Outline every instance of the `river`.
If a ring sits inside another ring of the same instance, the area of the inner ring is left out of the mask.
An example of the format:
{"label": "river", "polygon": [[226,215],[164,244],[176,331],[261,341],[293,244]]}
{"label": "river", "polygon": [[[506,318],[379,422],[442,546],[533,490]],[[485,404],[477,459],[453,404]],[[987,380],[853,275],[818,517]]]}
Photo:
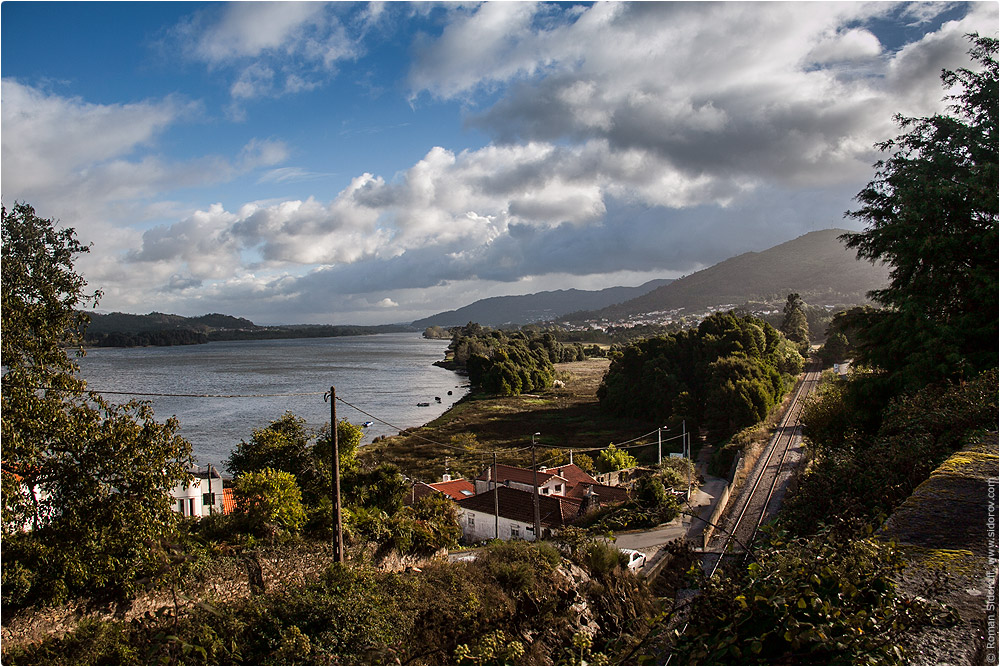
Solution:
{"label": "river", "polygon": [[[120,404],[134,398],[150,400],[159,422],[176,415],[180,423],[180,434],[191,442],[197,463],[221,466],[234,446],[288,410],[305,419],[310,428],[317,428],[330,421],[330,405],[322,395],[334,386],[338,398],[372,415],[368,416],[338,400],[336,417],[356,423],[375,422],[365,429],[364,443],[382,435],[395,435],[400,429],[419,426],[439,416],[467,392],[465,377],[432,365],[443,358],[449,341],[424,339],[419,333],[393,333],[364,336],[284,340],[220,342],[188,346],[133,348],[91,348],[78,364],[90,390],[108,392],[135,392],[135,396],[107,393],[107,400]],[[184,394],[196,396],[156,396],[152,394]]]}

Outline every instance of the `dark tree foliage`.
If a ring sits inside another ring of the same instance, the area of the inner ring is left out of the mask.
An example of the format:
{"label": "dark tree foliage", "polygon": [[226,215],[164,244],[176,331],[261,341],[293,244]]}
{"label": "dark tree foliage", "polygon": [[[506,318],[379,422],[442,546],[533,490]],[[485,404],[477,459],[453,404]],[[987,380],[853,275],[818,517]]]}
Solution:
{"label": "dark tree foliage", "polygon": [[902,660],[901,641],[910,628],[953,621],[952,615],[938,605],[896,596],[893,579],[904,565],[894,548],[869,537],[845,539],[835,534],[821,533],[808,539],[790,540],[780,534],[772,535],[770,544],[755,551],[755,561],[745,568],[700,582],[701,594],[693,601],[686,632],[680,636],[674,650],[678,664],[707,665],[897,664]]}
{"label": "dark tree foliage", "polygon": [[798,293],[792,293],[787,296],[786,304],[783,309],[783,319],[779,330],[790,340],[800,346],[800,351],[804,353],[809,348],[810,336],[805,304]]}
{"label": "dark tree foliage", "polygon": [[637,342],[617,351],[597,393],[602,406],[618,415],[666,423],[687,420],[688,428],[696,431],[700,425],[708,428],[713,437],[724,438],[745,426],[758,422],[779,401],[787,387],[786,377],[801,372],[803,361],[795,346],[768,324],[750,316],[739,317],[730,312],[714,314],[703,321],[699,328]]}
{"label": "dark tree foliage", "polygon": [[[64,635],[53,635],[43,641],[14,647],[4,644],[3,664],[53,664],[330,665],[572,664],[581,654],[570,650],[574,632],[590,641],[594,652],[632,647],[648,630],[647,617],[653,613],[654,602],[647,585],[619,565],[616,549],[609,549],[610,561],[593,582],[576,583],[558,570],[568,567],[552,545],[515,542],[492,545],[480,551],[477,560],[466,563],[433,562],[413,572],[384,572],[364,564],[345,566],[336,564],[302,584],[272,587],[263,594],[216,604],[193,606],[175,619],[152,614],[132,620],[95,621]],[[578,632],[581,602],[596,612],[591,634]],[[591,664],[608,664],[612,659],[594,657]]]}
{"label": "dark tree foliage", "polygon": [[943,86],[960,90],[950,97],[952,115],[936,115],[926,118],[896,117],[904,134],[877,146],[887,157],[875,164],[876,177],[855,197],[862,207],[846,214],[868,223],[865,231],[843,235],[848,247],[856,249],[860,258],[891,265],[890,285],[869,295],[885,308],[852,316],[851,322],[859,331],[858,359],[885,373],[890,393],[918,388],[930,382],[967,377],[998,364],[998,139],[997,130],[998,92],[997,39],[973,36],[970,54],[981,68],[943,72]]}
{"label": "dark tree foliage", "polygon": [[455,366],[467,370],[471,385],[486,393],[507,396],[551,388],[554,378],[554,363],[584,360],[587,356],[581,343],[562,343],[554,332],[534,330],[528,326],[524,331],[509,332],[484,328],[475,323],[470,323],[464,327],[452,329],[452,342],[449,347]]}
{"label": "dark tree foliage", "polygon": [[864,398],[854,393],[857,388],[843,382],[834,384],[808,403],[802,415],[803,430],[817,454],[816,461],[801,479],[797,491],[785,502],[783,524],[798,534],[810,534],[822,523],[857,525],[877,521],[891,512],[953,452],[964,444],[969,433],[982,429],[995,428],[998,408],[996,390],[998,378],[995,368],[965,383],[945,386],[930,385],[915,393],[894,398],[886,410],[876,435],[869,435],[870,426],[858,417],[864,413],[853,406]]}
{"label": "dark tree foliage", "polygon": [[79,307],[98,298],[84,293],[85,281],[73,268],[74,257],[88,249],[77,241],[73,229],[57,229],[53,221],[39,218],[27,203],[2,211],[2,358],[3,595],[4,604],[18,606],[37,601],[58,601],[71,594],[118,595],[136,591],[138,577],[149,574],[157,566],[148,545],[172,536],[177,516],[170,508],[169,490],[187,477],[191,446],[177,435],[177,420],[157,424],[148,403],[134,401],[120,406],[111,405],[97,395],[85,392],[85,383],[76,374],[78,367],[63,347],[78,345],[86,319]]}

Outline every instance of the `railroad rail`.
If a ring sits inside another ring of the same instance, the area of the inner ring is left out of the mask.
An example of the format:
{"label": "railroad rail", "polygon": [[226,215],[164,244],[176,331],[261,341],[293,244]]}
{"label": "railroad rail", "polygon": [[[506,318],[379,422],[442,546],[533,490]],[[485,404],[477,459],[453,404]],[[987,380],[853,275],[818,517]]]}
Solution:
{"label": "railroad rail", "polygon": [[[722,530],[714,536],[710,546],[703,551],[702,566],[709,577],[713,576],[726,556],[738,553],[729,550],[734,543],[752,555],[752,545],[758,530],[767,516],[773,515],[777,511],[781,498],[775,494],[781,479],[789,477],[795,466],[788,461],[788,454],[793,444],[801,439],[801,427],[799,420],[803,407],[801,399],[812,391],[818,383],[821,371],[818,365],[812,365],[805,374],[777,429],[751,471],[752,483],[744,486],[734,504],[740,510],[736,513],[730,512]],[[670,666],[674,653],[670,652],[664,664]],[[685,633],[689,624],[685,621],[680,633]]]}
{"label": "railroad rail", "polygon": [[775,493],[781,481],[789,479],[795,465],[794,461],[789,461],[789,453],[801,439],[801,427],[799,420],[803,406],[801,399],[814,389],[819,380],[820,370],[814,366],[806,372],[780,424],[757,461],[737,499],[724,524],[724,529],[717,534],[711,547],[706,550],[702,565],[709,577],[713,576],[727,554],[752,555],[752,546],[761,525],[779,509],[781,497]]}

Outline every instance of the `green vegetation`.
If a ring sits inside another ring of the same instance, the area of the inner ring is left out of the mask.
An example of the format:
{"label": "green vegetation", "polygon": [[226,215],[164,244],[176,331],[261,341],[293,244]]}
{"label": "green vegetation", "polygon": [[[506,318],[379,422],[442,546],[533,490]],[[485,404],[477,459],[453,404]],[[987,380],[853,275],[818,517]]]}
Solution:
{"label": "green vegetation", "polygon": [[509,332],[485,328],[471,322],[464,327],[452,329],[452,341],[449,347],[448,357],[450,365],[467,371],[471,385],[484,393],[503,396],[515,396],[526,392],[546,390],[554,385],[554,363],[583,360],[587,357],[581,344],[562,344],[552,333],[527,330]]}
{"label": "green vegetation", "polygon": [[589,655],[628,649],[645,629],[645,619],[652,611],[652,598],[643,584],[622,567],[612,546],[613,561],[596,560],[598,567],[591,571],[586,554],[594,552],[586,543],[571,558],[590,578],[576,584],[568,575],[570,564],[553,546],[514,542],[493,545],[479,552],[477,560],[466,563],[431,562],[419,572],[387,573],[362,564],[332,565],[310,583],[275,590],[243,599],[191,607],[178,617],[166,612],[131,621],[90,621],[63,637],[17,648],[5,647],[4,664],[498,664],[508,660],[526,664],[543,664],[564,653],[566,662],[579,652],[572,639],[578,634],[581,603],[594,610],[598,623],[587,634]]}
{"label": "green vegetation", "polygon": [[799,346],[799,352],[805,356],[808,352],[810,337],[809,326],[805,310],[805,305],[798,293],[790,293],[787,298],[783,311],[783,319],[779,330],[786,336],[786,338]]}
{"label": "green vegetation", "polygon": [[970,433],[996,426],[998,408],[996,391],[998,378],[995,368],[966,383],[955,385],[931,385],[917,392],[893,398],[875,432],[864,419],[867,409],[858,386],[840,379],[834,380],[809,403],[802,416],[803,428],[815,452],[816,462],[800,481],[798,492],[786,501],[784,523],[795,534],[808,534],[821,524],[844,524],[848,527],[876,523],[903,502],[922,481],[953,452],[964,444]]}
{"label": "green vegetation", "polygon": [[616,448],[613,443],[606,448],[600,451],[596,464],[596,468],[598,472],[605,473],[635,467],[637,464],[637,460],[625,450]]}
{"label": "green vegetation", "polygon": [[754,562],[711,581],[701,581],[702,594],[691,607],[689,631],[675,642],[680,661],[695,664],[872,664],[905,662],[900,638],[915,627],[953,623],[955,616],[936,605],[898,595],[893,582],[902,565],[893,548],[872,538],[884,521],[951,454],[997,422],[997,74],[997,39],[973,37],[971,54],[983,69],[943,73],[944,85],[959,87],[953,116],[898,120],[910,132],[879,146],[891,155],[876,165],[876,177],[858,197],[863,207],[852,214],[870,223],[865,231],[845,236],[862,258],[889,263],[891,284],[873,295],[884,309],[859,308],[834,317],[825,354],[834,359],[853,353],[856,362],[847,380],[826,375],[822,388],[808,403],[801,418],[813,461],[788,499],[770,535],[754,547]]}
{"label": "green vegetation", "polygon": [[78,367],[62,347],[78,345],[86,317],[77,309],[82,303],[96,301],[98,294],[84,294],[85,283],[72,267],[75,257],[88,249],[78,242],[72,229],[57,229],[52,220],[40,219],[26,203],[2,210],[2,363],[3,367],[2,422],[3,461],[2,465],[3,601],[6,612],[37,602],[60,602],[73,595],[114,596],[131,594],[140,588],[139,579],[151,575],[157,564],[149,546],[174,536],[178,517],[170,508],[168,491],[187,477],[191,446],[177,435],[177,420],[157,423],[147,402],[112,405],[85,390],[85,384],[77,375]]}
{"label": "green vegetation", "polygon": [[978,36],[970,53],[982,70],[961,69],[942,74],[943,86],[959,90],[950,97],[952,115],[937,115],[927,118],[896,118],[905,133],[878,146],[887,156],[876,164],[876,177],[856,197],[862,207],[848,214],[867,223],[865,231],[843,235],[848,247],[857,249],[859,258],[891,265],[889,286],[872,292],[873,299],[884,308],[855,314],[850,320],[858,332],[857,360],[879,371],[875,379],[890,393],[917,389],[929,383],[969,378],[998,364],[998,330],[997,307],[998,283],[998,138],[997,131],[998,93],[997,40]]}
{"label": "green vegetation", "polygon": [[306,513],[301,501],[302,495],[294,476],[289,473],[271,468],[266,468],[262,470],[248,472],[237,478],[234,489],[235,513],[255,532],[274,531],[299,532],[306,519]]}
{"label": "green vegetation", "polygon": [[771,535],[769,543],[755,550],[755,560],[738,576],[724,576],[701,581],[701,594],[691,613],[687,631],[679,637],[675,649],[678,664],[896,664],[901,661],[900,638],[909,628],[926,623],[946,624],[952,616],[936,605],[897,598],[893,578],[903,566],[894,549],[873,539],[846,539],[822,531],[808,538],[793,541],[778,533]]}
{"label": "green vegetation", "polygon": [[777,404],[802,368],[803,360],[796,348],[769,324],[749,316],[739,317],[732,312],[714,314],[703,321],[697,329],[641,341],[613,350],[612,363],[598,391],[601,406],[618,415],[643,418],[659,423],[679,423],[683,418],[696,433],[698,425],[705,426],[713,438],[722,439],[744,427],[759,422]]}

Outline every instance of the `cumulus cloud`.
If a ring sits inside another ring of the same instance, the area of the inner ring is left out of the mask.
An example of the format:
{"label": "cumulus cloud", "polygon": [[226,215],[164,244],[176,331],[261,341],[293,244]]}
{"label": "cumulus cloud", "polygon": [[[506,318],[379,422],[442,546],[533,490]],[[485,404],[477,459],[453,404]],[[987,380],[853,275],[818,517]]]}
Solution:
{"label": "cumulus cloud", "polygon": [[[926,58],[912,69],[895,65],[908,54],[885,54],[877,37],[867,27],[851,27],[892,9],[888,7],[839,3],[733,3],[706,6],[700,3],[600,3],[557,25],[546,24],[547,7],[518,3],[516,8],[462,8],[439,40],[422,45],[409,77],[413,97],[422,92],[447,99],[472,94],[486,85],[509,84],[510,91],[489,107],[472,113],[467,122],[503,143],[608,141],[609,168],[626,152],[680,190],[673,199],[684,199],[696,188],[699,203],[712,196],[720,202],[737,195],[765,175],[772,181],[810,186],[829,181],[854,181],[867,172],[873,159],[872,144],[885,137],[902,96],[937,90],[940,67],[960,63],[967,47],[962,26],[945,26],[935,38],[948,48],[913,47]],[[924,113],[940,109],[939,100],[917,99]]]}
{"label": "cumulus cloud", "polygon": [[[230,96],[237,102],[263,97],[276,97],[311,90],[321,85],[336,73],[338,64],[358,57],[362,49],[361,40],[366,30],[379,21],[379,12],[335,3],[309,2],[236,2],[217,5],[198,12],[175,28],[174,33],[177,48],[188,58],[206,64],[211,70],[228,72],[232,78],[229,88]],[[239,116],[243,110],[234,106],[232,114]]]}
{"label": "cumulus cloud", "polygon": [[[493,140],[477,148],[429,146],[421,158],[395,174],[360,173],[338,191],[286,199],[190,206],[155,197],[156,193],[252,173],[258,185],[299,183],[329,175],[286,164],[293,150],[277,137],[250,138],[235,155],[169,160],[155,150],[164,133],[194,108],[173,98],[123,105],[94,105],[3,80],[3,194],[90,202],[112,219],[155,219],[156,226],[94,227],[113,238],[114,253],[86,267],[121,308],[158,293],[158,308],[221,310],[272,322],[340,319],[356,314],[399,320],[452,306],[480,284],[535,291],[585,279],[595,289],[625,274],[646,277],[692,271],[748,249],[761,250],[813,229],[850,224],[840,219],[851,198],[870,177],[875,142],[895,135],[892,114],[924,115],[942,109],[939,70],[967,64],[965,34],[990,24],[990,10],[974,5],[966,16],[892,52],[884,47],[868,20],[890,10],[880,3],[606,3],[577,8],[536,4],[445,5],[446,23],[439,36],[419,38],[408,80],[411,101],[461,99],[468,110],[467,123]],[[262,2],[212,6],[184,27],[192,57],[227,75],[233,99],[275,96],[317,85],[362,49],[357,36],[384,18],[377,6],[344,10],[317,4],[292,5],[285,14]]]}

